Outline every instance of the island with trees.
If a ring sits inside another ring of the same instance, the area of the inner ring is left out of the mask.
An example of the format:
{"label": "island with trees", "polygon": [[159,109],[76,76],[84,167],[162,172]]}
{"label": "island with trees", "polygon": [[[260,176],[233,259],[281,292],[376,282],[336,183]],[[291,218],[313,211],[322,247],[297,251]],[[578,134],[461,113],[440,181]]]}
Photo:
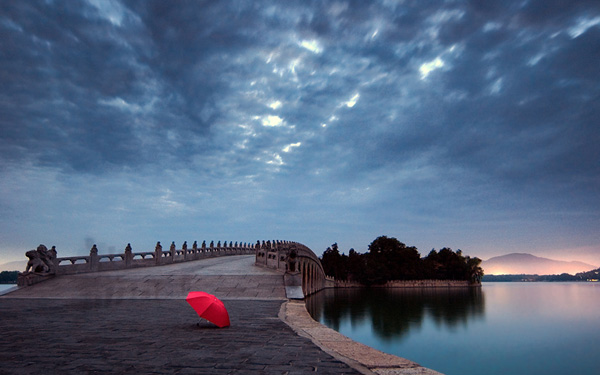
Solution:
{"label": "island with trees", "polygon": [[18,275],[19,271],[3,271],[1,272],[0,273],[0,284],[16,284],[17,282]]}
{"label": "island with trees", "polygon": [[381,285],[393,280],[466,280],[473,284],[479,284],[483,275],[483,270],[480,266],[481,258],[464,256],[461,250],[454,251],[446,246],[437,252],[434,248],[426,257],[421,257],[416,247],[406,245],[393,237],[380,236],[369,245],[367,253],[358,253],[353,248],[349,250],[348,255],[340,253],[336,242],[324,251],[321,261],[325,274],[338,280],[344,280],[356,282],[366,286]]}

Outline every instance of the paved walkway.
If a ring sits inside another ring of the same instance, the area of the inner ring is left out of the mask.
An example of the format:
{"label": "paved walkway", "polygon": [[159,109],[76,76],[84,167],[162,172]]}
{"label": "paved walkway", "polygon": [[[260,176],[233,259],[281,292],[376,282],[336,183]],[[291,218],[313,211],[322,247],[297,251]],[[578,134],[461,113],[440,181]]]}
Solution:
{"label": "paved walkway", "polygon": [[277,317],[282,301],[266,301],[224,300],[231,317],[231,327],[219,329],[207,322],[197,326],[199,319],[196,314],[184,300],[136,300],[6,299],[0,300],[0,374],[291,374],[360,374],[355,370],[324,352],[308,339],[296,335],[292,329]]}
{"label": "paved walkway", "polygon": [[63,275],[28,288],[22,288],[7,295],[13,298],[68,298],[119,299],[185,299],[189,291],[205,291],[223,299],[247,298],[260,299],[285,299],[286,295],[283,280],[283,274],[275,270],[256,266],[254,265],[255,255],[241,255],[239,256],[225,256],[161,266],[71,275]]}

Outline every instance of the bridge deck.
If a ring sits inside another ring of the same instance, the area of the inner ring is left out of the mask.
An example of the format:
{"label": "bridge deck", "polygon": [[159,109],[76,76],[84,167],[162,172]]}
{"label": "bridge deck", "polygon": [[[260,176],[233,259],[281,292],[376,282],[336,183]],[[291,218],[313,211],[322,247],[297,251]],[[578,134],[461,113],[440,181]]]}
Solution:
{"label": "bridge deck", "polygon": [[275,270],[254,266],[254,255],[240,255],[218,257],[157,267],[152,267],[70,275],[63,275],[30,287],[18,289],[5,297],[14,298],[56,298],[115,299],[185,299],[189,291],[204,291],[224,299],[252,298],[257,299],[286,299],[282,273]]}

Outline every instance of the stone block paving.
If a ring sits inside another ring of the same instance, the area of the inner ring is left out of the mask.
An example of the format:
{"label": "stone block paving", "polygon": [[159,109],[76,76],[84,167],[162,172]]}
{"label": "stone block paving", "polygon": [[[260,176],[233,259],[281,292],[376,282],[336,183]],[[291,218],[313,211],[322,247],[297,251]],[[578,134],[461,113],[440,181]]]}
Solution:
{"label": "stone block paving", "polygon": [[156,267],[146,267],[130,269],[70,275],[61,275],[30,287],[22,288],[9,294],[10,298],[118,299],[181,299],[186,297],[189,291],[203,291],[213,294],[219,298],[231,299],[235,298],[284,299],[286,296],[282,272],[270,269],[254,266],[254,255],[217,257]]}
{"label": "stone block paving", "polygon": [[76,275],[63,275],[26,288],[21,288],[1,298],[39,298],[118,299],[185,299],[189,291],[204,291],[220,298],[230,299],[237,298],[281,299],[286,297],[282,274],[269,275],[164,275],[108,276],[105,272],[95,273]]}
{"label": "stone block paving", "polygon": [[185,300],[167,299],[43,299],[5,298],[0,299],[0,374],[245,374],[358,374],[360,373],[322,351],[308,339],[297,335],[292,329],[277,317],[283,300],[223,300],[230,314],[231,326],[221,329],[199,318]]}

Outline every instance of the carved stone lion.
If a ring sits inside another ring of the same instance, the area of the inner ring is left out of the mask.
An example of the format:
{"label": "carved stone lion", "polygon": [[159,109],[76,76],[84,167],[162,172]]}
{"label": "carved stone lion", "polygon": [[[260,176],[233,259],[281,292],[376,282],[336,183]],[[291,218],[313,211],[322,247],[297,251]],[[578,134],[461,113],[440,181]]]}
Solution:
{"label": "carved stone lion", "polygon": [[53,261],[56,256],[56,251],[54,246],[49,252],[46,246],[40,244],[36,250],[27,251],[25,255],[29,258],[25,272],[29,272],[29,271],[37,273],[50,273],[54,272],[54,263]]}

